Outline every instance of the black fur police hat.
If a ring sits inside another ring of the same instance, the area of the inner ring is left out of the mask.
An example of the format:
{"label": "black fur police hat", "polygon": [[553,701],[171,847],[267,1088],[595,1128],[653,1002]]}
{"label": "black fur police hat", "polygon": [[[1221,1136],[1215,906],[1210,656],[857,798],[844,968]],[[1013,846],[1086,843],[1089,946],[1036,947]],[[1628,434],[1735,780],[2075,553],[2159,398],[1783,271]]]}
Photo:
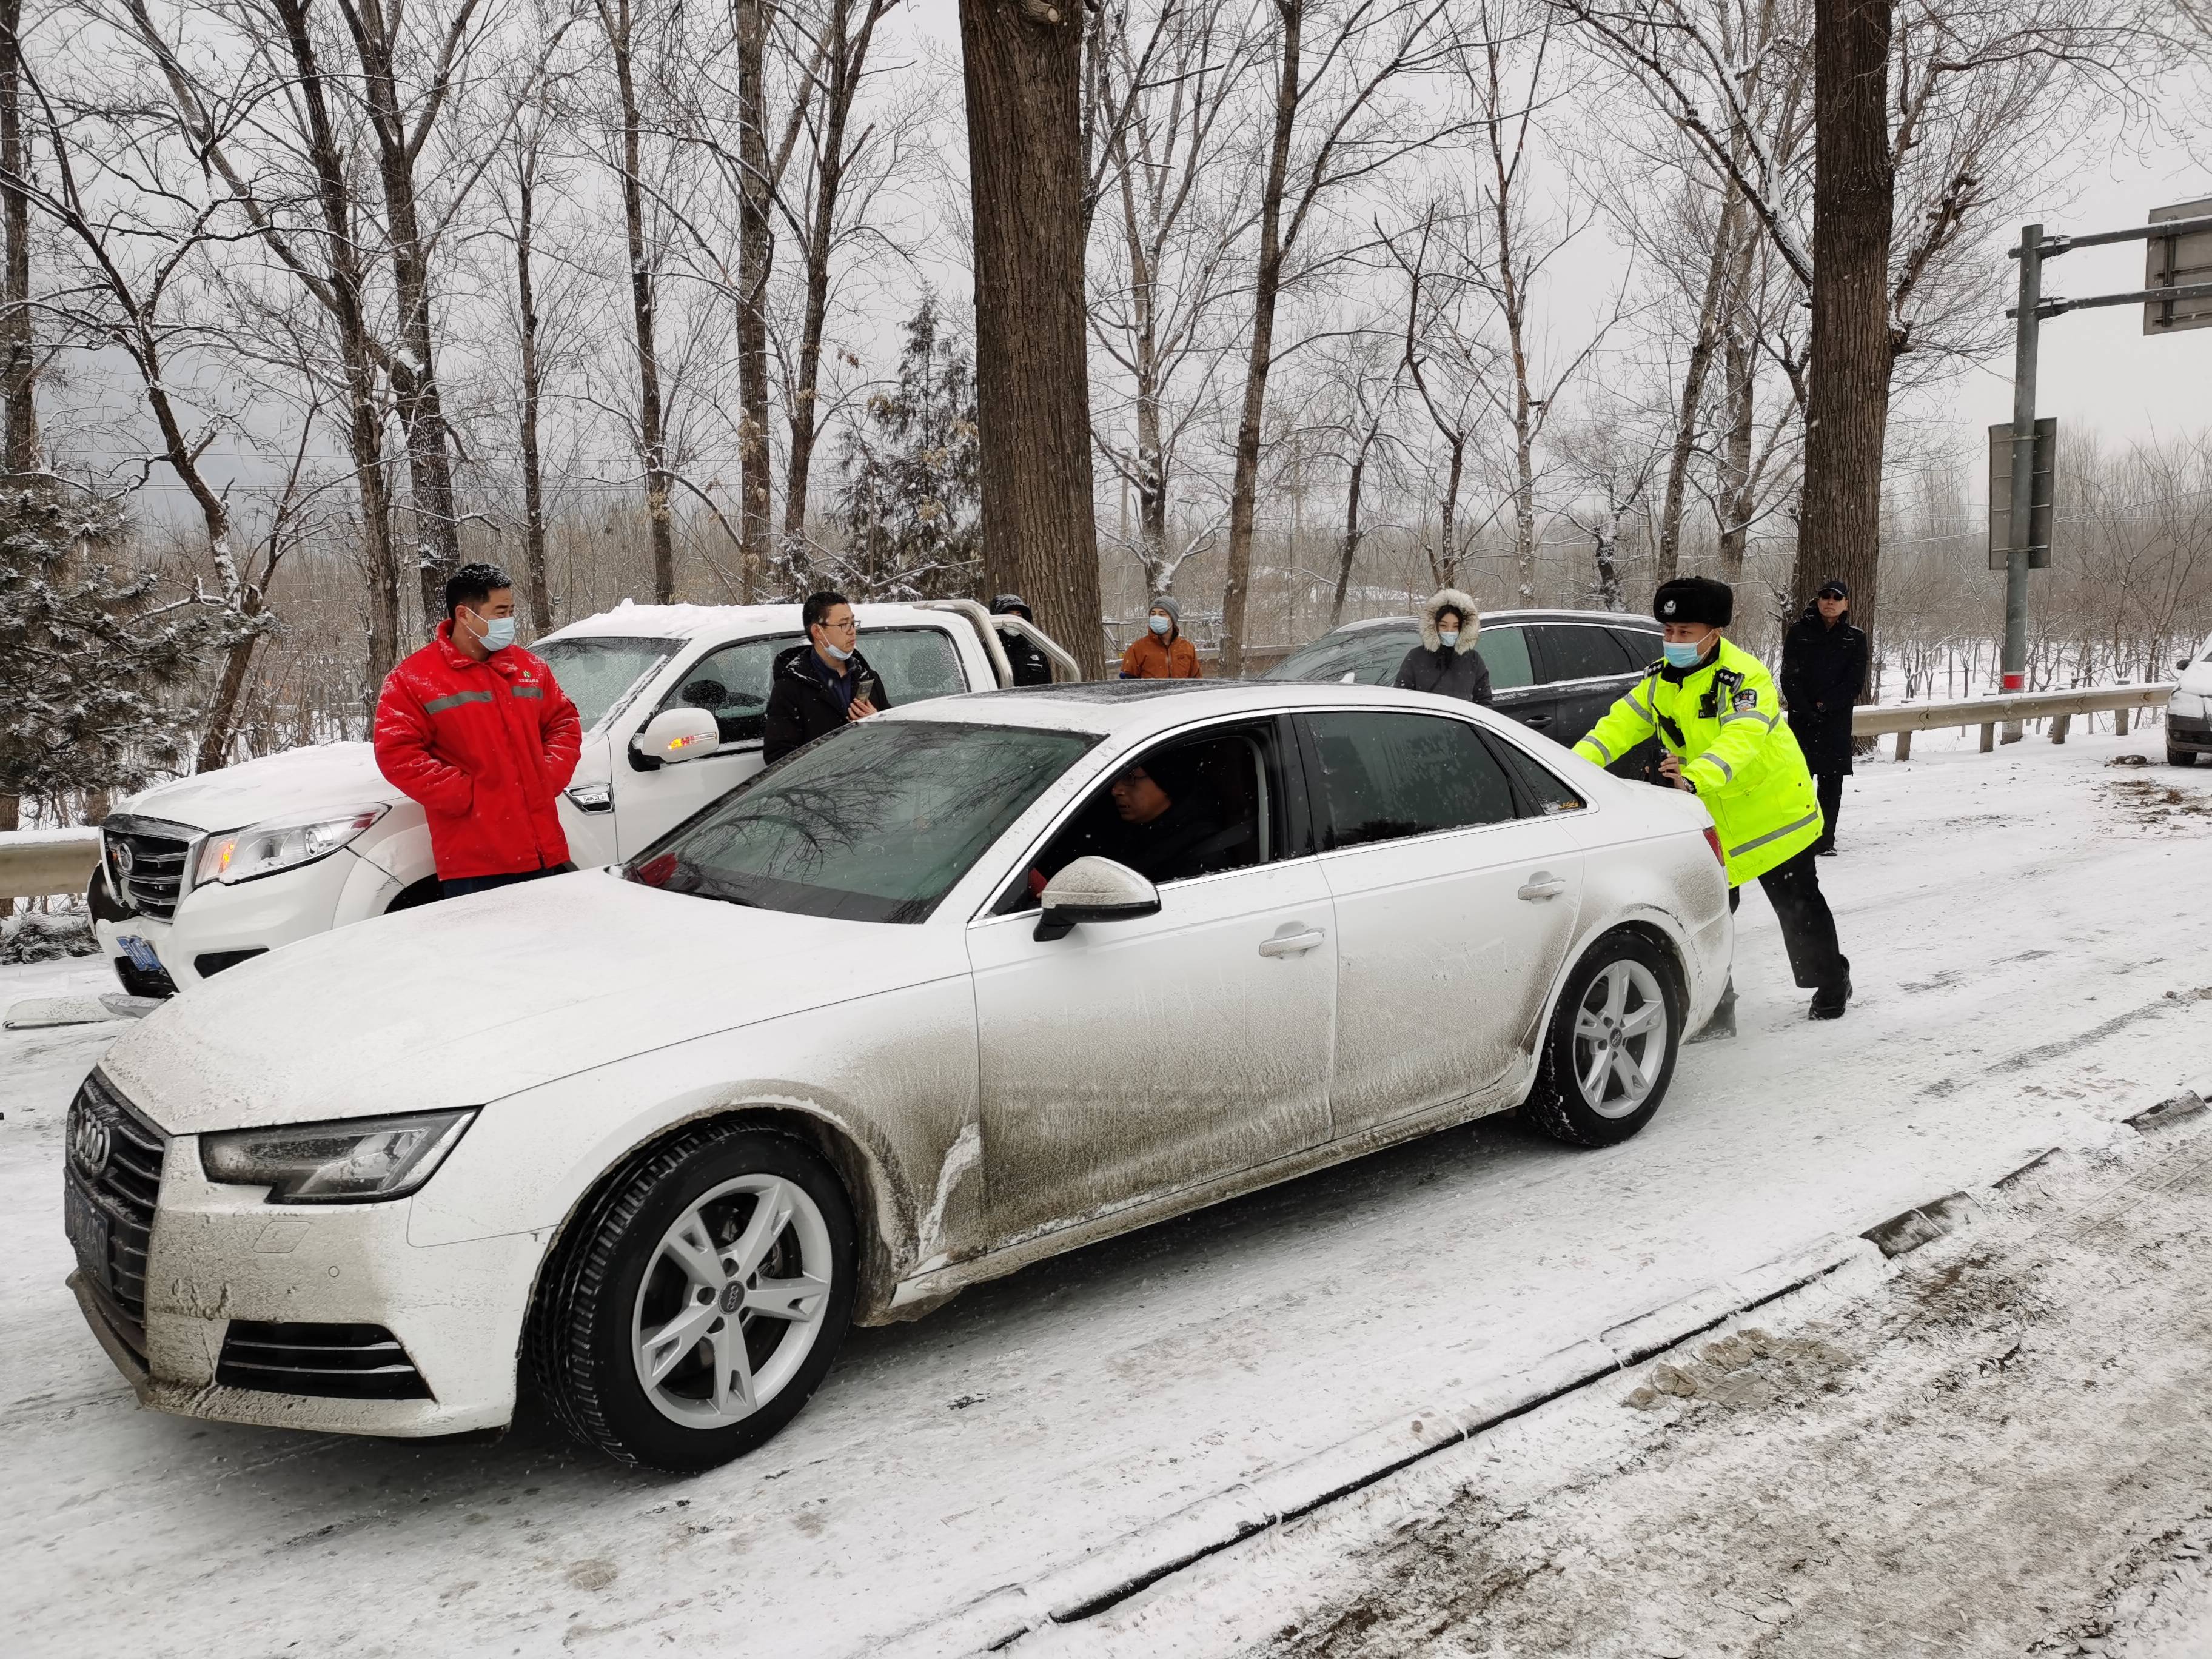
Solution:
{"label": "black fur police hat", "polygon": [[1662,623],[1698,623],[1717,627],[1728,626],[1733,617],[1733,592],[1727,584],[1709,578],[1692,576],[1674,579],[1659,586],[1654,596],[1653,614]]}

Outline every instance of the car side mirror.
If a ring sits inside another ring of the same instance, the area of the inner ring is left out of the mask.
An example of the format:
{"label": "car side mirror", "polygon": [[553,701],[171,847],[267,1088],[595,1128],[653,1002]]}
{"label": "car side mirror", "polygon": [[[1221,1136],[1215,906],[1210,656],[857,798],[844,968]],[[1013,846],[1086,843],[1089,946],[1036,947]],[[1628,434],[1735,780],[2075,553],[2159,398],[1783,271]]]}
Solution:
{"label": "car side mirror", "polygon": [[1162,906],[1154,884],[1127,866],[1093,854],[1075,860],[1054,876],[1040,897],[1041,910],[1033,937],[1041,942],[1065,937],[1079,923],[1130,920],[1158,913]]}
{"label": "car side mirror", "polygon": [[678,763],[713,753],[720,740],[715,715],[702,708],[681,706],[662,710],[649,721],[631,744],[632,759],[645,763],[647,770],[660,765]]}
{"label": "car side mirror", "polygon": [[2176,665],[2177,671],[2185,672],[2190,665],[2190,659],[2185,658],[2177,661]]}

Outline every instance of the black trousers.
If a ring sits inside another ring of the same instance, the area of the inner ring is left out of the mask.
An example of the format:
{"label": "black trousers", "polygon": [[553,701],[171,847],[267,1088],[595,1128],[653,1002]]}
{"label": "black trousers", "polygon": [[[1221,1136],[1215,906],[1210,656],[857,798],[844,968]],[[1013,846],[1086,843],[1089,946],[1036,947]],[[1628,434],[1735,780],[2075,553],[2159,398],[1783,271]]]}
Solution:
{"label": "black trousers", "polygon": [[559,865],[530,871],[441,880],[441,897],[454,898],[576,871],[577,866],[572,861],[565,861]]}
{"label": "black trousers", "polygon": [[1824,830],[1815,850],[1832,849],[1834,846],[1844,773],[1822,773],[1815,775],[1817,797],[1824,818]]}
{"label": "black trousers", "polygon": [[[1807,988],[1839,988],[1848,975],[1849,962],[1841,953],[1833,915],[1820,888],[1814,862],[1816,848],[1811,847],[1757,878],[1777,915],[1796,986]],[[1732,887],[1729,896],[1731,912],[1737,908],[1741,890]]]}

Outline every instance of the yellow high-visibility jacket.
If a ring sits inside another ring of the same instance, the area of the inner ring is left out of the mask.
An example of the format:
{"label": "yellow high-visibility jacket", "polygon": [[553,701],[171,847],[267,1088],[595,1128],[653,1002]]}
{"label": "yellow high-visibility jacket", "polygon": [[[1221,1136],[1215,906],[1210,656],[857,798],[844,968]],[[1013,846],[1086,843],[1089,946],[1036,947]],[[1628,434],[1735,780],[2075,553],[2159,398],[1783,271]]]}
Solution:
{"label": "yellow high-visibility jacket", "polygon": [[1813,778],[1784,714],[1772,678],[1760,660],[1723,637],[1716,651],[1696,668],[1678,672],[1656,663],[1574,749],[1599,765],[1608,765],[1656,733],[1662,745],[1683,762],[1681,770],[1711,813],[1722,842],[1729,883],[1736,887],[1776,867],[1812,845],[1822,832],[1822,817]]}

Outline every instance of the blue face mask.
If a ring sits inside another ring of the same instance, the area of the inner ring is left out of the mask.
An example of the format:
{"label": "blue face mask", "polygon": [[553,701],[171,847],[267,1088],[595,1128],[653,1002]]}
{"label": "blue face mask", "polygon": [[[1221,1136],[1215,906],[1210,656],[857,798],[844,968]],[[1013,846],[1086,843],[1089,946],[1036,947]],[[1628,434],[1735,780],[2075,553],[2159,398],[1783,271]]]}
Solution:
{"label": "blue face mask", "polygon": [[1679,669],[1695,667],[1703,659],[1706,641],[1695,643],[1681,643],[1668,642],[1662,645],[1663,658],[1668,666]]}
{"label": "blue face mask", "polygon": [[842,663],[848,661],[854,655],[854,651],[843,649],[825,640],[823,643],[823,648],[836,661]]}
{"label": "blue face mask", "polygon": [[1438,636],[1442,646],[1447,648],[1455,647],[1460,634],[1458,629],[1441,629]]}
{"label": "blue face mask", "polygon": [[510,617],[497,618],[483,618],[483,630],[479,637],[480,641],[488,652],[496,652],[514,644],[517,629],[516,618]]}
{"label": "blue face mask", "polygon": [[1165,635],[1170,629],[1173,625],[1170,618],[1162,615],[1154,615],[1149,617],[1149,625],[1151,631],[1158,635]]}

